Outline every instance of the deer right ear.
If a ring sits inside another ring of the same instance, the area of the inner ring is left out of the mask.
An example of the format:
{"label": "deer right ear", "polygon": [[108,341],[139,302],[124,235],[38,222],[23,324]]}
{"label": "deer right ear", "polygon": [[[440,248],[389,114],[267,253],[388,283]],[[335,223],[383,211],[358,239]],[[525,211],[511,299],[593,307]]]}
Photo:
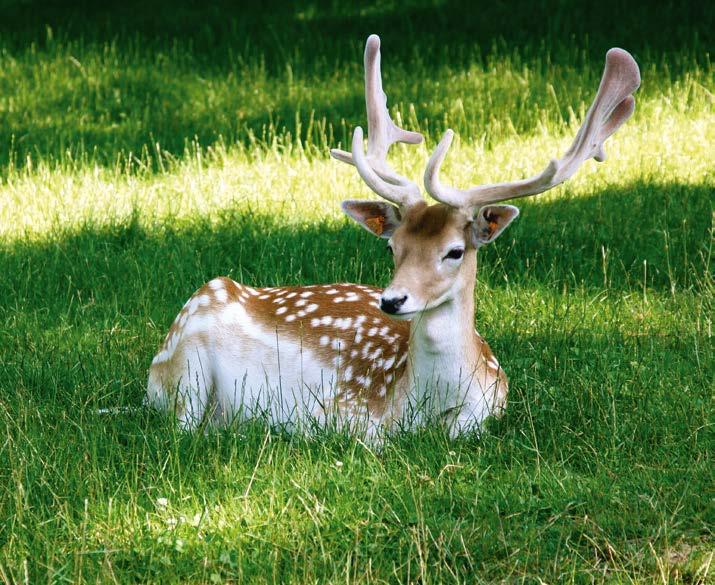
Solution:
{"label": "deer right ear", "polygon": [[475,246],[479,246],[493,242],[501,233],[519,214],[519,209],[510,205],[488,205],[479,209],[472,224],[472,239]]}
{"label": "deer right ear", "polygon": [[344,212],[351,218],[374,235],[387,239],[391,237],[395,230],[399,225],[401,221],[401,217],[398,208],[390,204],[378,201],[356,200],[348,200],[343,202],[341,206]]}

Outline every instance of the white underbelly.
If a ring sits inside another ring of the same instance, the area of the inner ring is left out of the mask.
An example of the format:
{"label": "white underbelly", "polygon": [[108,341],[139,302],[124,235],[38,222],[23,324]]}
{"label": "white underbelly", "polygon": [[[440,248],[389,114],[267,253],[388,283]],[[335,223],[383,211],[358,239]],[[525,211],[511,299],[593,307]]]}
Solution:
{"label": "white underbelly", "polygon": [[211,352],[213,387],[218,416],[224,419],[266,417],[273,423],[285,424],[293,427],[314,421],[324,423],[324,410],[332,404],[339,392],[337,370],[332,364],[324,362],[312,351],[300,343],[286,336],[282,337],[261,327],[237,303],[222,312],[211,325]]}
{"label": "white underbelly", "polygon": [[243,337],[220,342],[214,349],[213,356],[214,367],[213,376],[215,399],[221,415],[228,418],[268,416],[271,422],[293,424],[320,416],[326,405],[330,406],[338,393],[337,374],[335,369],[323,364],[308,350],[289,340],[283,339],[264,340]]}

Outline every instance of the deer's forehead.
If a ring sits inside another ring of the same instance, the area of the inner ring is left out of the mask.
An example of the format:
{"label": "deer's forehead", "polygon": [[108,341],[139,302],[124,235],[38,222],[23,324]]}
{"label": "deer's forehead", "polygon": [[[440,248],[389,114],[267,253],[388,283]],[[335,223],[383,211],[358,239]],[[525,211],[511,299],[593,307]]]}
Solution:
{"label": "deer's forehead", "polygon": [[405,215],[400,231],[402,236],[406,238],[418,238],[438,241],[439,240],[453,238],[463,233],[469,219],[460,211],[442,204],[429,206],[425,204],[415,206],[409,209]]}

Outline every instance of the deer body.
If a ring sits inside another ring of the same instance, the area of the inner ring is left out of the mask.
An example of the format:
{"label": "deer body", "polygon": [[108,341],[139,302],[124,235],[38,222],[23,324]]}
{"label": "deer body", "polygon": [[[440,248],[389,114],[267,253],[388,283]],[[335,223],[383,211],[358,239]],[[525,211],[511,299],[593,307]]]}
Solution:
{"label": "deer body", "polygon": [[[220,277],[206,284],[193,295],[179,313],[151,367],[147,397],[150,405],[174,412],[184,427],[191,429],[205,420],[220,426],[237,418],[266,416],[271,422],[305,430],[316,424],[344,424],[373,433],[396,422],[413,425],[429,415],[456,418],[455,408],[471,393],[482,402],[487,395],[484,411],[489,412],[506,399],[506,380],[486,344],[473,332],[472,346],[475,351],[465,365],[452,361],[462,356],[450,343],[421,346],[421,335],[410,344],[410,323],[391,319],[377,307],[381,289],[350,284],[254,289]],[[429,354],[439,373],[455,372],[443,388],[452,390],[441,402],[424,406],[425,398],[409,391],[415,382],[432,383],[434,371],[413,370],[411,363],[423,364],[423,354]]]}
{"label": "deer body", "polygon": [[448,129],[430,158],[424,174],[425,189],[439,204],[427,205],[417,184],[395,172],[386,161],[388,150],[394,142],[419,143],[423,136],[397,127],[389,116],[380,73],[380,40],[374,35],[368,38],[365,51],[365,84],[369,134],[366,154],[361,127],[355,128],[351,152],[331,150],[333,157],[356,167],[361,178],[382,200],[347,200],[342,205],[345,213],[374,235],[386,239],[394,257],[395,275],[386,289],[350,284],[254,289],[225,278],[214,279],[196,292],[179,313],[150,369],[146,402],[175,413],[182,425],[190,429],[205,421],[220,424],[239,418],[262,416],[291,428],[307,428],[334,423],[371,434],[398,425],[409,428],[434,420],[445,423],[452,434],[477,428],[488,415],[503,412],[509,384],[486,342],[474,331],[474,297],[477,249],[494,241],[519,214],[518,208],[494,202],[541,193],[568,179],[588,159],[604,160],[603,143],[634,113],[633,93],[641,81],[634,58],[621,49],[610,49],[599,90],[572,145],[561,159],[552,161],[541,174],[519,181],[459,189],[442,185],[438,174],[454,134]]}

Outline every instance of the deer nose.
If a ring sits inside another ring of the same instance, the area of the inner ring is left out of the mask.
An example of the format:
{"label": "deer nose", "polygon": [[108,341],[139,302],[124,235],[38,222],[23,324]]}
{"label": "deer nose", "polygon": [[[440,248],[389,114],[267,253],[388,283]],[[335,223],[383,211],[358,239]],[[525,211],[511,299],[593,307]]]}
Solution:
{"label": "deer nose", "polygon": [[405,295],[404,296],[389,298],[381,297],[381,302],[380,307],[383,312],[390,314],[397,314],[399,310],[404,304],[407,300],[409,296]]}

